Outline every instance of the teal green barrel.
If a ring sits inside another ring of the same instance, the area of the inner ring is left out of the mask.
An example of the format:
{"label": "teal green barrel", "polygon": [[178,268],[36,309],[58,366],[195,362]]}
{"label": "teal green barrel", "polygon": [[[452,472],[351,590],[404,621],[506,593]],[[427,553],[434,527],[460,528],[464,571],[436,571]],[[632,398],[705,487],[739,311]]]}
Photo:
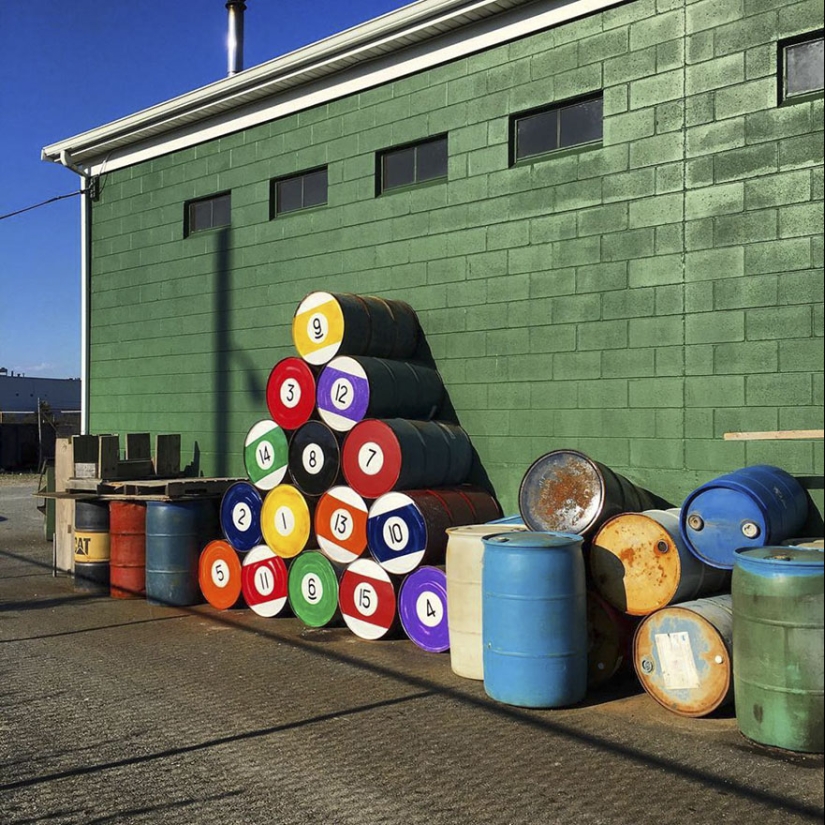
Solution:
{"label": "teal green barrel", "polygon": [[183,606],[198,604],[203,601],[199,583],[199,566],[200,552],[216,530],[214,503],[202,500],[185,500],[181,501],[151,501],[147,503],[145,533],[146,546],[145,563],[145,585],[147,601],[152,604]]}
{"label": "teal green barrel", "polygon": [[573,534],[538,532],[512,532],[483,539],[484,549],[482,572],[482,629],[484,690],[492,698],[511,705],[526,707],[560,707],[575,704],[583,699],[586,692],[588,668],[588,647],[585,572],[581,537]]}
{"label": "teal green barrel", "polygon": [[758,743],[801,753],[823,753],[823,607],[823,574],[825,570],[825,556],[821,550],[790,546],[743,548],[736,551],[732,576],[734,673],[734,683],[737,725],[744,736]]}

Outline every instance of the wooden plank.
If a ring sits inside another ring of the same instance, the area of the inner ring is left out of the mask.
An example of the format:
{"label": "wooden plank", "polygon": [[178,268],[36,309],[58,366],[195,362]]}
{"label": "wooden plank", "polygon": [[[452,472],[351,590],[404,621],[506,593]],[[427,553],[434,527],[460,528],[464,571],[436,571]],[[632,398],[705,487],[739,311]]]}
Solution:
{"label": "wooden plank", "polygon": [[[75,505],[74,499],[58,499],[55,504],[54,563],[57,570],[73,572],[74,552],[73,529]],[[56,493],[65,492],[68,488],[68,484],[74,470],[73,438],[56,438],[55,453],[55,477],[54,488]]]}
{"label": "wooden plank", "polygon": [[118,478],[118,465],[120,458],[120,453],[119,436],[115,435],[100,435],[99,441],[98,477],[106,479],[111,478]]}
{"label": "wooden plank", "polygon": [[97,436],[87,435],[76,435],[72,437],[72,450],[75,463],[97,464],[99,459],[99,442]]}
{"label": "wooden plank", "polygon": [[116,475],[110,477],[123,480],[147,478],[154,476],[154,465],[150,457],[146,459],[126,460],[119,461],[117,465]]}
{"label": "wooden plank", "polygon": [[148,433],[130,433],[126,434],[125,455],[125,460],[147,460],[151,461],[151,445],[150,434]]}
{"label": "wooden plank", "polygon": [[181,434],[160,434],[156,436],[155,449],[155,474],[160,478],[173,478],[180,475]]}
{"label": "wooden plank", "polygon": [[724,433],[723,439],[730,441],[783,440],[811,440],[822,439],[825,435],[825,430],[798,430],[776,431],[732,432]]}

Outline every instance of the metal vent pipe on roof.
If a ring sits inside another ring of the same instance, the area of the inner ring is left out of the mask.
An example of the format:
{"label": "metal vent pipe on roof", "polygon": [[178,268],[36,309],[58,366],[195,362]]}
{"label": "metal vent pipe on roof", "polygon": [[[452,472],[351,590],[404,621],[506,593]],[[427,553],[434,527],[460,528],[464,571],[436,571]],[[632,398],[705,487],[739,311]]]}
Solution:
{"label": "metal vent pipe on roof", "polygon": [[228,51],[228,76],[233,76],[243,70],[244,21],[244,12],[246,8],[244,0],[227,0],[225,7],[228,11],[228,37],[227,41]]}

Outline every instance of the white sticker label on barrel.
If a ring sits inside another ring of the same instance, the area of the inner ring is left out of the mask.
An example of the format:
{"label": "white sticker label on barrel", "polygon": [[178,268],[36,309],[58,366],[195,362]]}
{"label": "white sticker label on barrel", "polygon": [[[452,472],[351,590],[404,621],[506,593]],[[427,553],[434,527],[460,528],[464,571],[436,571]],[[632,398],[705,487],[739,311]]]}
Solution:
{"label": "white sticker label on barrel", "polygon": [[252,522],[252,516],[250,507],[244,502],[239,502],[233,507],[232,514],[232,521],[235,528],[240,531],[244,531],[248,530]]}
{"label": "white sticker label on barrel", "polygon": [[317,474],[323,469],[324,463],[324,453],[318,445],[313,443],[306,446],[302,453],[302,464],[305,471],[309,474],[313,475]]}
{"label": "white sticker label on barrel", "polygon": [[696,667],[688,632],[682,631],[678,632],[654,634],[654,639],[659,660],[662,671],[662,677],[665,688],[669,690],[691,690],[699,687],[700,681]]}
{"label": "white sticker label on barrel", "polygon": [[295,516],[293,512],[289,507],[282,506],[277,509],[275,516],[275,528],[280,535],[286,537],[291,535],[295,528]]}
{"label": "white sticker label on barrel", "polygon": [[211,573],[211,578],[214,585],[220,588],[226,587],[229,582],[230,576],[230,571],[228,565],[224,559],[218,559],[212,564]]}
{"label": "white sticker label on barrel", "polygon": [[254,583],[256,591],[261,595],[265,597],[271,595],[274,590],[275,581],[272,572],[268,567],[261,565],[254,572]]}
{"label": "white sticker label on barrel", "polygon": [[330,399],[335,408],[341,411],[347,410],[353,403],[355,396],[352,382],[345,378],[341,377],[333,382],[330,392]]}
{"label": "white sticker label on barrel", "polygon": [[365,616],[371,616],[376,612],[378,605],[378,596],[374,587],[369,582],[359,582],[354,591],[354,604],[359,613]]}
{"label": "white sticker label on barrel", "polygon": [[311,315],[307,323],[307,334],[310,340],[316,343],[322,343],[326,338],[329,332],[329,323],[327,317],[322,313],[318,312]]}
{"label": "white sticker label on barrel", "polygon": [[410,537],[409,528],[406,522],[398,516],[392,516],[385,521],[382,533],[385,544],[392,550],[396,552],[400,552],[406,549],[409,543]]}
{"label": "white sticker label on barrel", "polygon": [[282,404],[286,407],[291,409],[295,407],[300,403],[301,397],[301,389],[299,384],[295,380],[290,378],[285,381],[281,386],[280,391],[280,399]]}
{"label": "white sticker label on barrel", "polygon": [[384,456],[383,451],[377,443],[373,442],[365,442],[358,451],[358,464],[361,471],[366,475],[372,476],[377,474],[382,470],[384,463]]}
{"label": "white sticker label on barrel", "polygon": [[419,620],[422,624],[428,627],[434,627],[438,626],[442,623],[444,616],[444,606],[442,601],[436,593],[432,591],[423,591],[418,597],[416,601],[416,613]]}
{"label": "white sticker label on barrel", "polygon": [[335,537],[343,541],[348,539],[352,535],[354,526],[354,520],[349,512],[342,507],[334,511],[330,519],[330,529]]}
{"label": "white sticker label on barrel", "polygon": [[302,578],[301,585],[301,590],[303,598],[307,603],[314,604],[320,602],[323,597],[323,585],[320,577],[313,573],[309,573]]}

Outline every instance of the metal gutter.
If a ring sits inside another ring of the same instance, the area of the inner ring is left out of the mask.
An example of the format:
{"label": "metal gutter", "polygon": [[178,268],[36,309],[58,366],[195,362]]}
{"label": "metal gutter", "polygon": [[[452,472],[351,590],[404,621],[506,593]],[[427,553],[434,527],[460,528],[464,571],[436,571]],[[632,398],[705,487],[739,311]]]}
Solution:
{"label": "metal gutter", "polygon": [[108,124],[45,147],[41,159],[59,163],[65,152],[87,174],[99,174],[172,152],[385,83],[624,2],[620,0],[422,0],[284,56]]}

